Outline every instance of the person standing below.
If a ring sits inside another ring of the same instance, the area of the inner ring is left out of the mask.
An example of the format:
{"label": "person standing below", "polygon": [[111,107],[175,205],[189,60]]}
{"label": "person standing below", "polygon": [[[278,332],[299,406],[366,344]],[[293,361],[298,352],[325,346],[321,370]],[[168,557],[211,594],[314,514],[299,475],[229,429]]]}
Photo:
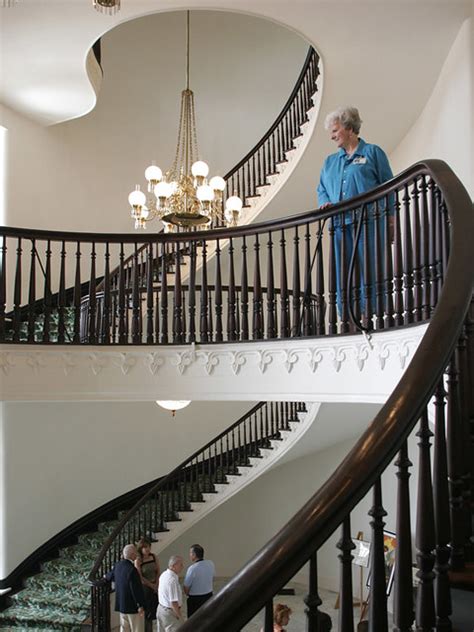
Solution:
{"label": "person standing below", "polygon": [[[323,209],[366,192],[384,183],[392,178],[393,174],[386,154],[379,146],[365,142],[359,135],[362,121],[356,107],[340,107],[325,118],[325,129],[329,131],[331,139],[338,148],[337,152],[328,156],[323,164],[317,189],[319,209]],[[341,246],[344,227],[346,252],[346,273],[353,248],[353,214],[351,210],[342,216],[335,216],[334,223],[337,304],[341,314]],[[371,259],[370,272],[371,304],[375,304],[374,288],[375,278],[374,246],[375,236],[374,205],[368,207],[368,247]],[[359,240],[358,249],[359,266],[363,284],[364,238],[362,233]],[[393,208],[390,208],[389,227],[391,234],[393,231]],[[382,214],[386,207],[386,204],[381,204],[378,209]],[[361,308],[364,304],[364,297],[362,292]],[[389,203],[389,207],[393,207],[393,203]]]}
{"label": "person standing below", "polygon": [[145,632],[152,632],[153,628],[153,622],[156,618],[158,599],[157,591],[160,568],[158,560],[151,550],[151,541],[144,537],[137,543],[137,558],[135,561],[135,566],[139,573],[143,587],[145,599]]}
{"label": "person standing below", "polygon": [[120,612],[120,632],[143,632],[144,628],[144,611],[145,599],[140,576],[133,563],[137,557],[137,552],[136,547],[132,544],[127,544],[123,550],[123,559],[116,564],[113,570],[106,575],[106,579],[115,583],[115,611]]}
{"label": "person standing below", "polygon": [[187,570],[184,581],[184,590],[187,596],[187,614],[188,618],[208,600],[213,596],[213,581],[215,573],[215,567],[213,561],[204,559],[204,549],[200,544],[195,544],[190,547],[189,557],[193,563]]}
{"label": "person standing below", "polygon": [[158,632],[176,632],[183,622],[181,610],[182,604],[182,592],[179,580],[179,575],[182,571],[184,567],[184,559],[180,556],[175,555],[170,557],[167,570],[160,575],[158,589],[158,598],[159,604],[157,610],[157,626]]}

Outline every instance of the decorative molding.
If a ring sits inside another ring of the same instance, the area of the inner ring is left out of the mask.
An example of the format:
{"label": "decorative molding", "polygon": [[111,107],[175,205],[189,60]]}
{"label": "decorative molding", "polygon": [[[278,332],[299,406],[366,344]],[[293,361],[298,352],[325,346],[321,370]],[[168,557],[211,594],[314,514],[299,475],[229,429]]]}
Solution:
{"label": "decorative molding", "polygon": [[259,350],[255,348],[255,342],[239,343],[240,351],[231,351],[225,343],[213,345],[198,345],[193,343],[190,347],[170,346],[158,347],[119,347],[117,351],[109,351],[110,347],[93,347],[93,351],[84,349],[79,346],[70,348],[67,352],[47,346],[37,345],[33,348],[22,345],[0,345],[0,368],[6,376],[18,369],[30,369],[35,372],[50,368],[61,368],[67,376],[74,369],[90,370],[95,376],[104,371],[120,370],[126,376],[143,367],[152,375],[174,366],[177,375],[184,375],[191,367],[202,375],[213,375],[217,367],[228,368],[235,375],[256,366],[262,374],[266,373],[270,365],[284,367],[289,374],[295,366],[302,366],[314,373],[323,362],[328,360],[337,374],[346,363],[357,367],[359,371],[365,370],[369,358],[376,358],[381,370],[385,369],[390,358],[396,358],[403,370],[423,335],[426,325],[388,335],[384,332],[373,334],[372,346],[361,336],[345,336],[325,338],[261,341]]}
{"label": "decorative molding", "polygon": [[[247,396],[251,399],[258,391],[268,395],[295,390],[304,398],[347,389],[355,394],[356,380],[361,387],[368,383],[365,376],[379,374],[379,380],[370,379],[375,392],[382,393],[389,382],[398,379],[408,364],[425,332],[427,324],[401,329],[389,330],[373,333],[370,341],[361,335],[356,335],[231,343],[180,346],[100,347],[37,345],[0,345],[0,368],[3,375],[0,385],[0,399],[18,401],[67,399],[146,399],[157,394],[157,390],[187,394],[188,399],[205,399],[208,392],[224,398]],[[377,382],[384,383],[378,392]],[[212,380],[207,387],[205,380]]]}

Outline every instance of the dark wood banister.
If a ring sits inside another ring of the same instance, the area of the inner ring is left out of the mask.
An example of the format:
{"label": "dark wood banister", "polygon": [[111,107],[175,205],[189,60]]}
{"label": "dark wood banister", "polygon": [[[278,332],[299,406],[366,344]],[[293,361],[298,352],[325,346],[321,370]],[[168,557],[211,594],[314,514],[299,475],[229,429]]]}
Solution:
{"label": "dark wood banister", "polygon": [[[204,605],[181,629],[185,632],[236,632],[270,600],[273,596],[308,560],[311,554],[320,547],[341,523],[343,519],[367,493],[394,457],[411,431],[432,394],[453,350],[467,312],[473,289],[473,280],[471,236],[474,232],[474,216],[472,202],[460,181],[442,161],[425,161],[424,165],[443,192],[451,223],[451,251],[443,289],[429,326],[411,362],[394,391],[361,438],[328,480],[293,518],[241,569],[220,592]],[[418,165],[403,173],[417,174]],[[391,185],[382,188],[390,192]]]}
{"label": "dark wood banister", "polygon": [[96,561],[89,575],[89,581],[93,584],[96,582],[101,582],[103,578],[96,576],[107,551],[124,526],[133,516],[140,507],[151,497],[167,485],[168,482],[172,481],[176,474],[192,463],[195,458],[202,454],[213,445],[218,443],[220,439],[227,435],[247,420],[252,415],[266,404],[266,402],[260,402],[244,414],[234,423],[199,449],[186,459],[167,475],[163,477],[141,497],[122,519],[109,537],[103,545],[99,553]]}
{"label": "dark wood banister", "polygon": [[72,241],[117,244],[133,244],[138,242],[143,244],[167,242],[199,242],[209,240],[220,240],[251,235],[262,234],[270,232],[303,225],[316,219],[324,219],[353,210],[358,206],[369,204],[382,197],[391,193],[403,183],[418,175],[426,174],[430,175],[439,183],[437,178],[443,171],[452,172],[444,161],[435,159],[427,159],[411,166],[386,183],[368,193],[360,195],[334,205],[324,210],[315,209],[284,217],[232,228],[220,228],[183,234],[165,233],[148,234],[122,233],[100,233],[44,230],[40,229],[30,229],[11,227],[0,227],[1,233],[8,237],[17,237],[25,239],[39,239],[55,241]]}

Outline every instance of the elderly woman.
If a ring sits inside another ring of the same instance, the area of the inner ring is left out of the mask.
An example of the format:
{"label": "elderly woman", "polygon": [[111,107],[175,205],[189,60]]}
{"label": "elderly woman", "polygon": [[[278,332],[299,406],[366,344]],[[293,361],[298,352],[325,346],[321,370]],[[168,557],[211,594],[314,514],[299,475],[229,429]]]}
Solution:
{"label": "elderly woman", "polygon": [[[328,156],[323,165],[317,190],[319,207],[323,209],[366,192],[380,185],[393,177],[387,156],[381,148],[376,145],[367,143],[359,136],[362,121],[356,107],[340,107],[326,117],[325,127],[338,148],[337,152]],[[353,213],[347,212],[344,218],[336,217],[334,222],[335,232],[336,279],[338,308],[341,314],[341,243],[344,224],[351,225],[353,221]],[[374,282],[374,263],[373,258],[375,229],[372,210],[369,214],[368,228],[369,232],[369,242],[368,246],[372,261],[371,265],[372,273],[371,286]],[[345,242],[348,254],[346,262],[348,262],[353,250],[353,230],[345,230]],[[362,270],[364,239],[360,238],[358,248],[360,269]],[[374,297],[372,292],[372,303],[374,303]],[[364,297],[360,299],[363,306]]]}

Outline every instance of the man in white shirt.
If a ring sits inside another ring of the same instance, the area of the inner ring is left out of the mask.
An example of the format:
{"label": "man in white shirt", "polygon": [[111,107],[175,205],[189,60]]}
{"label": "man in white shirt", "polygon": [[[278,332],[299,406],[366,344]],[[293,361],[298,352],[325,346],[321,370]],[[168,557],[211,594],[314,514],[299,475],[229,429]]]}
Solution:
{"label": "man in white shirt", "polygon": [[204,560],[204,550],[202,546],[198,544],[193,544],[190,549],[190,559],[193,563],[187,570],[184,581],[184,590],[187,596],[187,614],[188,618],[209,599],[213,596],[213,581],[215,573],[214,563],[210,560]]}
{"label": "man in white shirt", "polygon": [[174,555],[169,560],[168,569],[161,574],[159,580],[158,594],[159,604],[157,610],[157,626],[158,632],[176,632],[183,622],[181,611],[182,601],[182,592],[179,580],[179,575],[182,571],[184,567],[184,562],[182,557]]}

